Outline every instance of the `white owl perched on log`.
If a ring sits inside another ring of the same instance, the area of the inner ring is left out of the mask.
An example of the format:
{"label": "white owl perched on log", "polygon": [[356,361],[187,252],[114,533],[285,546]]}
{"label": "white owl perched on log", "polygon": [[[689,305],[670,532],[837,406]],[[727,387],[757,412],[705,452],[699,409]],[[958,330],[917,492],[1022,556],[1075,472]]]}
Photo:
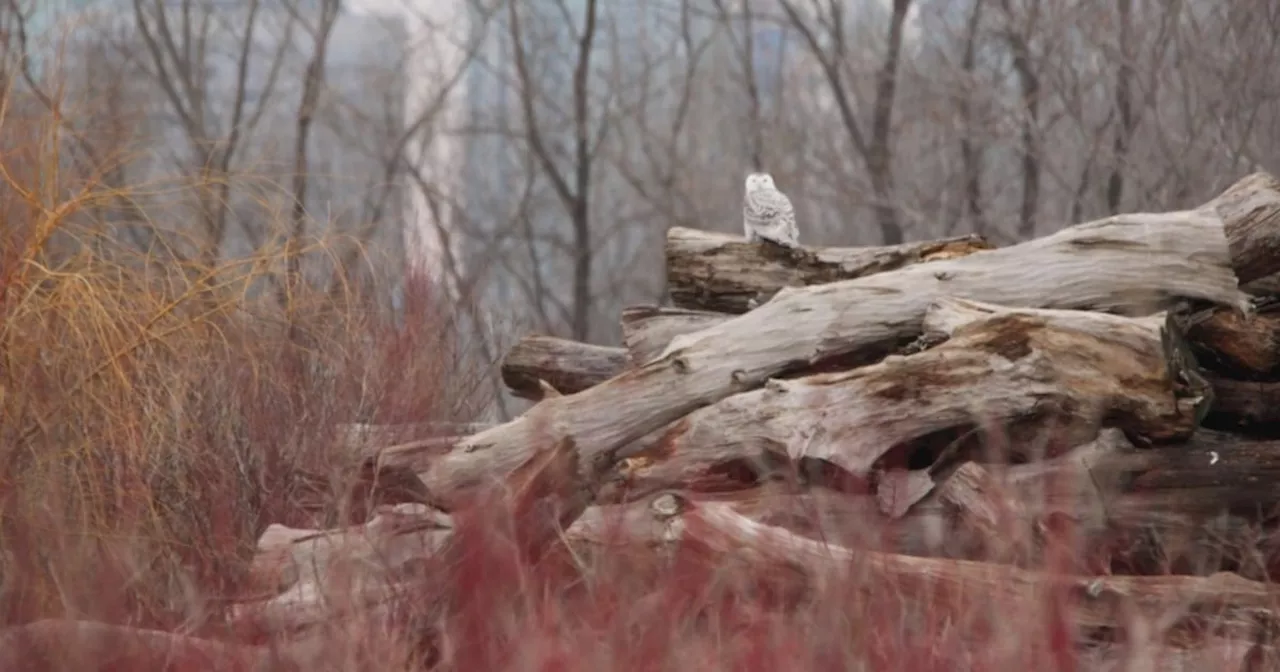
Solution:
{"label": "white owl perched on log", "polygon": [[798,233],[793,206],[788,197],[777,189],[770,173],[750,173],[746,178],[743,211],[745,236],[748,242],[765,240],[787,247],[798,247]]}

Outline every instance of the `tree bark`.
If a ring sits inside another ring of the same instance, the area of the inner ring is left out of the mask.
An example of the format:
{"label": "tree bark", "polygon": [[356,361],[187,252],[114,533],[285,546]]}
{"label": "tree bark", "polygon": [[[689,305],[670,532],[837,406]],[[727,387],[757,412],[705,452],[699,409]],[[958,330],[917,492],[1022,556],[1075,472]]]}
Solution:
{"label": "tree bark", "polygon": [[834,248],[804,247],[793,249],[770,245],[748,243],[739,236],[675,227],[668,231],[666,249],[668,287],[673,304],[679,308],[700,309],[739,314],[767,301],[783,287],[800,287],[862,277],[930,261],[954,258],[993,248],[983,238],[971,235],[937,240],[871,247]]}
{"label": "tree bark", "polygon": [[1217,420],[1238,427],[1273,425],[1280,423],[1280,382],[1266,382],[1244,381],[1215,377],[1209,378],[1214,394],[1214,401],[1210,412]]}
{"label": "tree bark", "polygon": [[[1216,309],[1205,319],[1189,326],[1186,337],[1207,355],[1203,362],[1207,369],[1242,377],[1280,377],[1280,312],[1271,307],[1254,315],[1224,307]],[[649,306],[627,308],[623,315],[624,340],[632,365],[640,366],[658,357],[675,337],[694,333],[730,320],[733,316],[718,312]]]}
{"label": "tree bark", "polygon": [[995,426],[1017,432],[1020,427],[1035,429],[1051,424],[1057,440],[1067,447],[1091,440],[1101,426],[1118,427],[1149,442],[1166,442],[1189,437],[1195,428],[1195,407],[1204,397],[1174,394],[1175,380],[1161,344],[1162,317],[1130,318],[1080,311],[1010,309],[956,300],[939,302],[924,320],[929,327],[950,334],[950,339],[933,349],[847,372],[771,381],[762,389],[739,394],[697,411],[672,426],[652,450],[660,458],[687,452],[736,452],[747,459],[767,460],[769,453],[784,453],[790,460],[819,459],[861,478],[878,469],[930,458],[922,440],[939,435],[962,437],[977,427]]}
{"label": "tree bark", "polygon": [[637,306],[624,309],[621,320],[624,344],[628,352],[628,359],[633,366],[642,366],[660,355],[675,336],[691,333],[730,319],[729,315],[719,312],[650,306]]}
{"label": "tree bark", "polygon": [[1174,626],[1193,626],[1208,613],[1221,626],[1264,627],[1273,615],[1280,588],[1221,572],[1208,577],[1174,576],[1076,576],[1027,570],[1000,564],[927,558],[852,549],[804,538],[790,531],[756,523],[724,503],[685,504],[685,510],[669,524],[669,536],[678,538],[688,547],[701,550],[713,566],[748,567],[761,576],[772,574],[779,568],[801,572],[814,594],[830,589],[854,590],[863,595],[874,595],[877,590],[894,591],[894,599],[927,600],[932,614],[962,618],[982,610],[995,608],[1004,613],[1042,613],[1046,590],[1065,591],[1074,606],[1068,613],[1079,628],[1126,628],[1134,611],[1147,616],[1185,614]]}
{"label": "tree bark", "polygon": [[[406,589],[439,593],[442,603],[431,607],[443,609],[463,598],[455,593],[447,577],[468,562],[467,554],[484,545],[483,537],[510,530],[522,560],[533,565],[562,539],[560,532],[571,525],[594,499],[595,482],[582,480],[578,451],[568,439],[534,452],[491,490],[478,492],[456,512],[449,515],[418,503],[382,508],[374,519],[364,525],[332,530],[300,530],[272,524],[261,537],[251,573],[252,581],[269,599],[239,604],[232,616],[237,624],[273,633],[298,631],[343,614],[357,613],[392,600]],[[405,578],[405,570],[420,562],[431,561],[433,571],[416,573],[418,584],[425,574],[430,586],[414,585],[415,578]],[[508,525],[495,525],[501,513],[511,515]]]}
{"label": "tree bark", "polygon": [[1244,377],[1269,377],[1280,373],[1280,313],[1271,308],[1252,315],[1227,310],[1217,310],[1207,319],[1189,326],[1187,332],[1188,338],[1208,354],[1204,359],[1205,367],[1216,372]]}
{"label": "tree bark", "polygon": [[599,346],[545,336],[526,336],[512,348],[503,361],[501,370],[504,383],[518,397],[537,401],[543,398],[544,390],[538,381],[543,381],[562,394],[572,394],[596,385],[614,376],[627,365],[627,352],[621,348]]}
{"label": "tree bark", "polygon": [[1280,192],[1274,179],[1262,173],[1244,179],[1198,210],[1158,214],[1130,214],[1070,227],[1050,236],[1009,247],[814,287],[784,289],[763,306],[700,332],[676,338],[657,359],[576,394],[545,400],[515,420],[470,437],[422,476],[433,492],[471,482],[477,484],[510,471],[537,447],[569,438],[586,452],[580,464],[591,470],[609,468],[618,449],[704,406],[763,385],[767,380],[842,356],[852,356],[920,335],[928,306],[948,295],[1012,306],[1092,309],[1132,315],[1152,314],[1185,297],[1249,310],[1248,297],[1239,290],[1234,263],[1243,264],[1246,275],[1266,275],[1280,268],[1280,255],[1266,265],[1254,246],[1280,246]]}

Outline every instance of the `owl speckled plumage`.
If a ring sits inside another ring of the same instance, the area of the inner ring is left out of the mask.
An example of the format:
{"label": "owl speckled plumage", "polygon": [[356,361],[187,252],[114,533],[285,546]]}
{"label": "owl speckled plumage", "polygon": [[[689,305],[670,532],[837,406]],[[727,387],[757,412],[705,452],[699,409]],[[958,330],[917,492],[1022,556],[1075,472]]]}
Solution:
{"label": "owl speckled plumage", "polygon": [[797,228],[793,206],[788,197],[775,187],[772,176],[768,173],[751,173],[746,178],[743,211],[745,236],[748,242],[765,240],[787,247],[795,247],[799,245]]}

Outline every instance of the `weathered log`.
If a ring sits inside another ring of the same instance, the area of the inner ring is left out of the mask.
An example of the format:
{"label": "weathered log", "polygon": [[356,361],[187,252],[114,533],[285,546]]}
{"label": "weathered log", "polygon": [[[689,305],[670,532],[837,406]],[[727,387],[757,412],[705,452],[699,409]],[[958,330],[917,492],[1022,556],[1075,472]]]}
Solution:
{"label": "weathered log", "polygon": [[455,445],[466,438],[466,436],[446,436],[419,440],[395,445],[370,446],[363,449],[362,458],[366,460],[373,459],[380,465],[409,468],[417,472],[426,471],[432,459],[450,452]]}
{"label": "weathered log", "polygon": [[[675,453],[662,460],[639,460],[625,470],[626,480],[614,494],[618,501],[639,500],[663,491],[693,491],[698,498],[731,499],[737,507],[751,507],[751,517],[813,536],[845,540],[846,544],[918,555],[975,559],[995,557],[1027,566],[1038,562],[1048,529],[1067,521],[1083,554],[1081,567],[1093,572],[1115,560],[1120,568],[1157,570],[1162,562],[1178,571],[1200,573],[1226,566],[1262,579],[1280,569],[1266,565],[1280,536],[1258,528],[1280,505],[1280,441],[1251,440],[1236,435],[1199,430],[1187,442],[1136,450],[1120,431],[1108,429],[1095,440],[1057,457],[1012,467],[1000,464],[966,464],[949,476],[942,475],[936,491],[898,520],[890,521],[873,495],[847,491],[827,497],[806,468],[772,452],[770,461],[755,459],[749,448],[717,443],[712,449]],[[988,479],[971,478],[979,469]]]}
{"label": "weathered log", "polygon": [[[581,463],[590,469],[608,468],[618,449],[699,408],[762,385],[766,380],[822,361],[920,335],[925,312],[936,299],[952,295],[1011,306],[1096,309],[1129,314],[1151,314],[1183,296],[1247,310],[1248,302],[1237,283],[1280,269],[1280,256],[1267,267],[1253,247],[1280,248],[1280,226],[1262,229],[1272,210],[1280,210],[1280,190],[1272,177],[1260,174],[1245,178],[1199,210],[1170,213],[1124,215],[1067,228],[1056,234],[1021,244],[825,285],[780,291],[770,302],[741,316],[674,341],[658,359],[574,395],[546,400],[512,421],[473,436],[435,464],[423,478],[435,493],[467,487],[510,471],[537,446],[568,436],[586,452]],[[1239,278],[1231,265],[1238,260],[1241,268]]]}
{"label": "weathered log", "polygon": [[632,365],[641,366],[658,356],[676,336],[691,333],[720,323],[732,317],[725,313],[653,306],[635,306],[624,309],[621,321],[624,343]]}
{"label": "weathered log", "polygon": [[1280,660],[1272,647],[1260,643],[1253,638],[1253,633],[1228,633],[1228,635],[1209,634],[1192,646],[1180,646],[1148,641],[1124,644],[1110,643],[1100,646],[1090,646],[1081,652],[1076,669],[1098,672],[1197,672],[1207,670],[1220,670],[1224,672],[1250,672],[1273,669]]}
{"label": "weathered log", "polygon": [[535,401],[543,398],[544,390],[541,383],[545,382],[561,394],[572,394],[595,385],[614,376],[626,366],[627,356],[625,349],[587,344],[569,340],[543,336],[526,336],[515,345],[503,360],[501,370],[504,383],[517,396]]}
{"label": "weathered log", "polygon": [[452,520],[447,516],[429,511],[426,506],[409,504],[384,509],[372,520],[361,526],[330,530],[304,530],[272,525],[262,535],[251,571],[253,585],[264,592],[265,600],[238,605],[233,615],[238,622],[249,623],[267,632],[289,632],[315,625],[343,614],[356,612],[391,598],[397,591],[396,573],[420,558],[429,558],[443,549],[453,530]]}
{"label": "weathered log", "polygon": [[701,549],[717,567],[738,564],[766,574],[772,566],[799,570],[815,590],[890,590],[896,599],[927,600],[931,613],[961,618],[983,608],[997,608],[1003,613],[1027,611],[1039,614],[1047,591],[1065,591],[1073,604],[1070,616],[1080,628],[1126,628],[1133,613],[1150,617],[1165,617],[1176,625],[1190,625],[1207,613],[1220,626],[1273,627],[1280,615],[1274,611],[1280,599],[1280,588],[1225,572],[1206,577],[1174,576],[1075,576],[1026,570],[993,563],[927,558],[852,549],[801,537],[786,530],[757,523],[740,514],[724,503],[684,503],[682,513],[669,523],[669,535],[680,539],[688,547]]}
{"label": "weathered log", "polygon": [[[1231,308],[1218,308],[1206,319],[1190,325],[1187,336],[1207,357],[1204,364],[1233,373],[1265,376],[1280,373],[1280,310],[1250,315]],[[694,333],[733,319],[732,315],[711,311],[652,306],[633,306],[625,309],[622,316],[623,338],[630,366],[640,366],[658,357],[675,337]],[[509,376],[527,386],[534,385],[526,381],[537,379],[547,380],[565,378],[588,381],[574,372],[594,370],[593,379],[607,378],[622,372],[626,367],[620,365],[611,372],[597,364],[604,352],[611,361],[620,361],[618,350],[561,340],[557,345],[563,354],[560,358],[543,360],[542,367],[510,372]],[[564,371],[551,367],[564,366]],[[575,387],[565,391],[581,391]],[[517,350],[525,347],[518,343]]]}
{"label": "weathered log", "polygon": [[854,475],[865,475],[894,449],[909,450],[919,440],[948,430],[958,435],[987,422],[1006,429],[1051,420],[1066,447],[1093,439],[1100,425],[1118,426],[1132,435],[1159,442],[1187,438],[1195,430],[1195,397],[1177,398],[1160,340],[1164,317],[1133,318],[1083,311],[1013,309],[956,299],[938,301],[924,320],[928,328],[951,334],[947,342],[916,355],[890,357],[878,364],[849,372],[771,381],[762,389],[736,395],[690,414],[671,428],[656,449],[666,454],[722,448],[762,457],[769,452],[785,452],[793,461],[811,457],[829,462]]}
{"label": "weathered log", "polygon": [[[1203,362],[1209,368],[1236,375],[1277,376],[1280,372],[1280,311],[1273,306],[1262,312],[1252,315],[1230,308],[1217,308],[1207,319],[1193,323],[1187,331],[1187,337],[1207,356]],[[650,306],[635,306],[625,310],[623,316],[624,340],[632,365],[642,365],[659,356],[675,337],[694,333],[733,319],[732,315],[708,311]]]}
{"label": "weathered log", "polygon": [[293,631],[315,625],[343,614],[356,613],[395,598],[406,586],[405,569],[431,559],[441,571],[435,578],[439,592],[457,600],[447,585],[447,572],[466,561],[456,554],[467,552],[458,535],[487,531],[499,505],[511,513],[516,546],[531,564],[561,539],[560,532],[578,518],[594,498],[593,484],[583,480],[577,463],[579,453],[568,439],[534,454],[512,472],[490,493],[479,493],[473,505],[449,515],[416,503],[381,508],[372,521],[360,526],[324,531],[292,529],[272,524],[259,540],[259,551],[251,570],[251,581],[269,599],[237,605],[235,619],[269,632]]}
{"label": "weathered log", "polygon": [[[1205,574],[1225,567],[1264,580],[1277,569],[1271,565],[1276,534],[1261,527],[1280,505],[1280,492],[1273,486],[1280,478],[1280,442],[1248,440],[1235,435],[1199,430],[1187,443],[1137,450],[1117,432],[1108,429],[1092,442],[1056,459],[1012,467],[997,465],[967,465],[939,486],[935,498],[922,503],[912,515],[934,515],[940,509],[957,513],[987,548],[1000,547],[1021,536],[1041,536],[1054,519],[1068,523],[1075,542],[1094,554],[1083,560],[1109,568],[1113,562],[1134,570]],[[1032,563],[1037,558],[1024,543],[1015,562]],[[988,476],[980,485],[966,476],[980,470]]]}
{"label": "weathered log", "polygon": [[739,314],[767,301],[783,287],[800,287],[862,277],[925,262],[959,257],[992,247],[985,239],[975,235],[878,247],[827,248],[817,247],[785,248],[781,246],[749,243],[739,236],[678,227],[667,232],[666,258],[669,293],[674,306]]}

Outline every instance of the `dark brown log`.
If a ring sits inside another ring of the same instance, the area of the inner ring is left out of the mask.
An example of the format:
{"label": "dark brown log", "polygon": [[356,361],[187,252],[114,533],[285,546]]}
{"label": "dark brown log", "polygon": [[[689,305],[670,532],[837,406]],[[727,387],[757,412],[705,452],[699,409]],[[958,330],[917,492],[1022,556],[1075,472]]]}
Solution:
{"label": "dark brown log", "polygon": [[974,235],[880,247],[832,248],[806,247],[795,248],[747,243],[743,237],[678,227],[668,230],[666,245],[668,287],[673,304],[680,308],[704,309],[737,315],[767,301],[783,287],[800,287],[862,277],[928,261],[955,258],[993,247],[982,238]]}
{"label": "dark brown log", "polygon": [[543,398],[544,390],[540,382],[544,382],[562,394],[572,394],[603,382],[620,372],[627,364],[626,349],[587,344],[569,340],[543,336],[527,336],[515,345],[503,360],[501,371],[504,383],[517,396],[535,401]]}
{"label": "dark brown log", "polygon": [[[515,420],[473,436],[434,465],[424,479],[433,492],[473,486],[526,460],[531,447],[568,436],[586,452],[582,465],[611,464],[621,448],[699,408],[763,385],[767,380],[842,356],[852,356],[920,335],[928,307],[945,296],[960,296],[1009,306],[1075,308],[1141,315],[1154,313],[1185,297],[1247,310],[1249,304],[1231,267],[1230,233],[1248,229],[1251,241],[1269,241],[1258,229],[1222,216],[1259,220],[1257,209],[1219,208],[1215,200],[1198,210],[1159,214],[1130,214],[1070,227],[1046,237],[1007,247],[819,286],[785,289],[761,307],[712,327],[674,340],[660,358],[575,394],[543,401]],[[1269,180],[1250,178],[1228,190],[1226,197],[1236,198],[1242,189],[1252,189],[1251,202],[1280,211],[1280,195]]]}
{"label": "dark brown log", "polygon": [[1266,311],[1251,315],[1229,310],[1217,310],[1205,320],[1190,325],[1187,330],[1188,338],[1207,354],[1200,361],[1208,369],[1237,377],[1248,376],[1274,377],[1280,370],[1280,312],[1271,307]]}
{"label": "dark brown log", "polygon": [[1238,426],[1275,425],[1280,422],[1280,382],[1257,382],[1234,380],[1217,377],[1209,377],[1215,395],[1211,411],[1220,426],[1226,422]]}

